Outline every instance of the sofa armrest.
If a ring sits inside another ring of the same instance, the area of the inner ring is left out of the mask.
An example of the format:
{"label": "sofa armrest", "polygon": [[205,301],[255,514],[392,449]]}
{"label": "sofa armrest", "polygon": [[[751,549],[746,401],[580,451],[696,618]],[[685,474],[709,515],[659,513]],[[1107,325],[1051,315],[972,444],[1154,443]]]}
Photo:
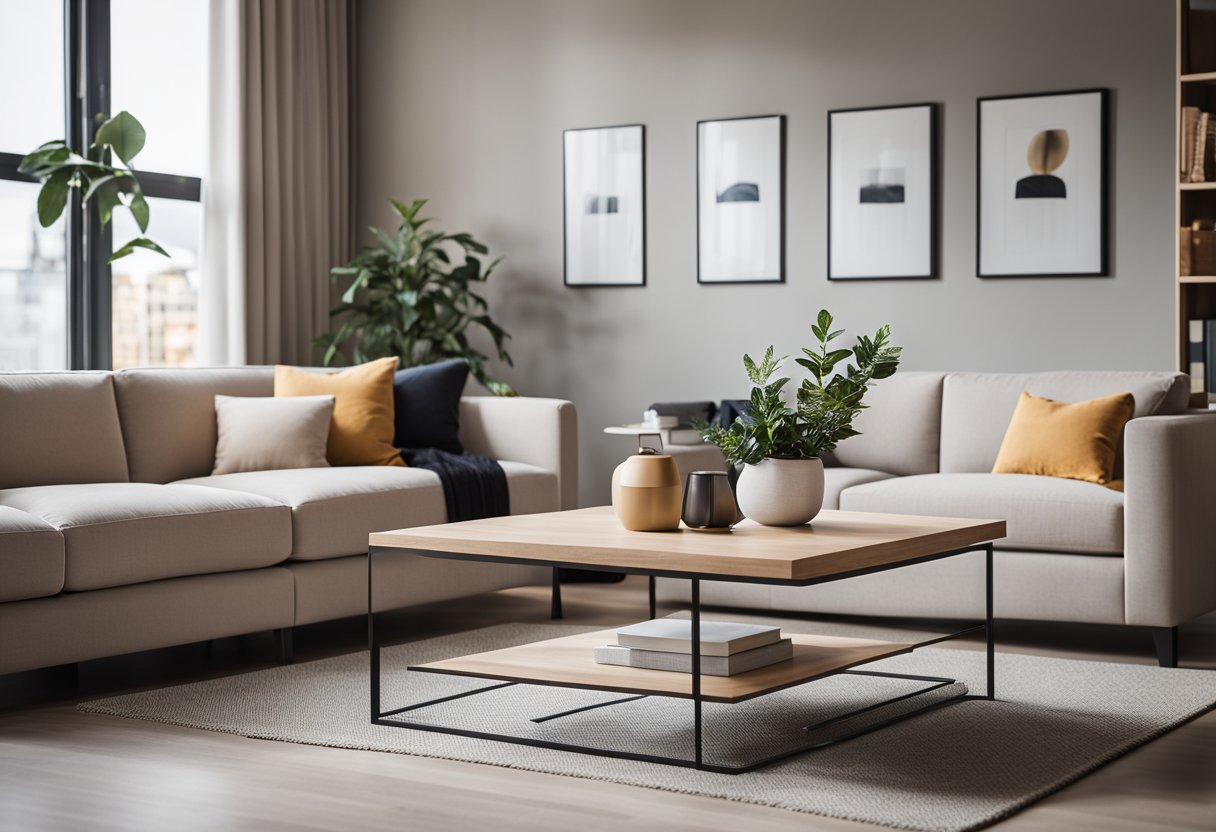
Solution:
{"label": "sofa armrest", "polygon": [[576,410],[571,402],[558,399],[484,396],[462,398],[460,409],[460,440],[467,450],[495,458],[531,464],[556,473],[559,480],[560,510],[578,508],[578,447]]}
{"label": "sofa armrest", "polygon": [[1216,414],[1140,417],[1127,423],[1125,437],[1125,619],[1128,624],[1171,627],[1216,608],[1216,510],[1211,503],[1216,490]]}

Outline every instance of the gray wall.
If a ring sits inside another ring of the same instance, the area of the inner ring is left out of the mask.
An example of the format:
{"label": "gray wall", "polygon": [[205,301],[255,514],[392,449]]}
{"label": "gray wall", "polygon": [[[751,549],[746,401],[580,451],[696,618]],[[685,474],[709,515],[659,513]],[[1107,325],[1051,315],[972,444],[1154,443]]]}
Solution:
{"label": "gray wall", "polygon": [[[635,419],[652,400],[717,399],[746,393],[739,355],[773,344],[786,353],[807,342],[813,313],[826,305],[852,333],[890,322],[910,369],[1032,370],[1172,368],[1173,4],[1162,0],[612,0],[362,0],[359,9],[358,180],[360,225],[392,223],[385,198],[427,198],[446,229],[472,231],[506,259],[492,294],[495,314],[511,333],[515,368],[503,373],[524,394],[570,398],[579,406],[583,503],[606,502],[610,469],[628,449],[628,440],[600,435],[602,426]],[[1113,88],[1111,278],[978,280],[975,276],[975,97],[1098,86]],[[925,101],[943,104],[940,280],[829,283],[825,277],[826,110]],[[772,113],[787,114],[787,279],[784,285],[698,286],[695,276],[695,123],[698,119]],[[565,290],[562,283],[561,131],[565,128],[643,122],[647,130],[648,287]]]}

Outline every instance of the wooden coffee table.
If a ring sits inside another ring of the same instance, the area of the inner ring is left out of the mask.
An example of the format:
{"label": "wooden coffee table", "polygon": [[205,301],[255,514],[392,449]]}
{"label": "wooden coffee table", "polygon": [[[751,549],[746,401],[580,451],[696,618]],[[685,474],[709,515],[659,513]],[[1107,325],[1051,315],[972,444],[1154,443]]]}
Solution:
{"label": "wooden coffee table", "polygon": [[[792,528],[765,527],[745,521],[727,535],[686,530],[660,533],[630,532],[619,526],[610,507],[495,518],[375,533],[369,537],[369,606],[375,579],[375,563],[382,558],[412,556],[553,567],[553,615],[560,618],[561,602],[556,570],[561,567],[644,575],[650,578],[650,618],[656,617],[655,577],[689,580],[691,592],[692,674],[595,664],[592,649],[612,641],[614,630],[581,634],[409,667],[411,672],[448,674],[493,679],[499,683],[447,697],[384,710],[380,693],[380,650],[375,611],[369,607],[369,645],[371,657],[371,719],[372,723],[738,774],[959,701],[993,698],[995,688],[992,601],[992,541],[1005,536],[1005,521],[822,511],[810,525]],[[727,678],[700,674],[701,580],[808,586],[922,563],[975,551],[985,552],[985,621],[959,631],[914,643],[792,634],[795,656],[790,660]],[[853,670],[860,665],[980,631],[987,639],[986,691],[981,695],[962,692],[821,743],[811,738],[805,746],[740,766],[718,765],[703,759],[702,702],[737,703],[841,673],[925,681],[927,687],[829,720],[834,722],[958,683],[947,678]],[[694,754],[687,759],[558,743],[532,737],[495,734],[433,724],[405,716],[428,706],[490,692],[516,683],[621,692],[629,697],[534,719],[539,722],[650,695],[692,699]]]}

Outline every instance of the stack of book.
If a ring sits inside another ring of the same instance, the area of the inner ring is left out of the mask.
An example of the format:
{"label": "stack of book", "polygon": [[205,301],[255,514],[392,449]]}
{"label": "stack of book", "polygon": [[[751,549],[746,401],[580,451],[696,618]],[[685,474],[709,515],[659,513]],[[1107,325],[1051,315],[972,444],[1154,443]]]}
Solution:
{"label": "stack of book", "polygon": [[[703,675],[732,676],[791,659],[794,654],[791,639],[782,637],[779,628],[773,626],[702,620],[700,627],[700,671]],[[594,649],[594,659],[597,663],[685,673],[692,673],[691,624],[689,619],[663,618],[648,621],[617,630],[617,644]]]}
{"label": "stack of book", "polygon": [[1181,182],[1202,182],[1216,179],[1216,114],[1206,112],[1195,106],[1184,106],[1181,111],[1180,140],[1179,157],[1180,161],[1179,176]]}
{"label": "stack of book", "polygon": [[1189,352],[1188,356],[1190,381],[1192,394],[1206,394],[1209,403],[1216,403],[1216,320],[1196,320],[1189,320]]}

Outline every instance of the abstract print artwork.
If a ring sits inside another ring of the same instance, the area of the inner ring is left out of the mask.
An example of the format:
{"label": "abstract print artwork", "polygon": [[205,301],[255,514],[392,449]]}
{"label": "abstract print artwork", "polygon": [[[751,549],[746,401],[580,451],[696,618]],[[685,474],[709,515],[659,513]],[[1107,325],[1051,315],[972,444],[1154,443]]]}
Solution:
{"label": "abstract print artwork", "polygon": [[1047,276],[1098,276],[1107,274],[1107,89],[978,99],[977,220],[977,274],[981,277]]}
{"label": "abstract print artwork", "polygon": [[936,219],[936,104],[919,104],[829,111],[828,232],[828,276],[830,280],[865,279],[927,278],[936,277],[935,223]]}
{"label": "abstract print artwork", "polygon": [[783,234],[784,116],[765,116],[697,122],[697,178],[698,282],[703,283],[780,282],[784,279],[784,238]]}
{"label": "abstract print artwork", "polygon": [[640,286],[645,284],[645,197],[644,128],[641,124],[609,127],[565,130],[563,135],[564,187],[564,281],[567,286]]}

